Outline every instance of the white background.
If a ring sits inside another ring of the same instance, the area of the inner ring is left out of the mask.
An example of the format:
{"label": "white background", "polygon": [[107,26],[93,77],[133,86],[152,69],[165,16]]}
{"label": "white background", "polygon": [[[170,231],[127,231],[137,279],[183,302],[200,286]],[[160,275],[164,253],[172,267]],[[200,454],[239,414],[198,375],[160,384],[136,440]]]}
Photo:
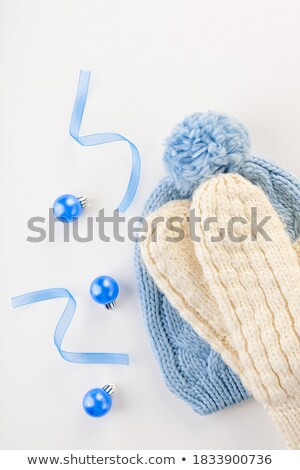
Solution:
{"label": "white background", "polygon": [[[136,289],[133,261],[133,244],[115,242],[63,243],[61,226],[57,228],[56,243],[27,243],[27,220],[34,215],[45,216],[55,198],[62,193],[86,194],[91,203],[79,221],[84,236],[86,215],[94,216],[104,206],[109,215],[122,198],[130,172],[130,149],[124,142],[86,149],[70,138],[68,128],[80,67],[92,70],[91,84],[82,133],[107,131],[118,132],[135,142],[141,153],[143,171],[139,191],[126,217],[139,214],[147,197],[164,173],[162,162],[163,142],[173,126],[185,116],[196,111],[219,110],[239,118],[250,130],[253,150],[270,157],[300,178],[300,65],[299,54],[300,32],[300,4],[295,0],[208,1],[198,0],[50,0],[0,0],[0,90],[1,220],[1,325],[0,448],[147,449],[203,449],[284,448],[283,442],[263,409],[254,400],[207,417],[200,417],[187,405],[170,393],[164,384],[145,331]],[[9,298],[20,293],[51,287],[66,287],[78,301],[77,313],[65,341],[64,349],[129,352],[131,366],[70,364],[62,360],[53,345],[53,332],[66,301],[53,300],[12,311]],[[101,420],[93,420],[84,413],[81,406],[82,397],[89,388],[115,382],[117,388],[111,413]],[[103,273],[112,275],[118,280],[121,290],[117,309],[109,314],[89,298],[89,284],[94,277]]]}

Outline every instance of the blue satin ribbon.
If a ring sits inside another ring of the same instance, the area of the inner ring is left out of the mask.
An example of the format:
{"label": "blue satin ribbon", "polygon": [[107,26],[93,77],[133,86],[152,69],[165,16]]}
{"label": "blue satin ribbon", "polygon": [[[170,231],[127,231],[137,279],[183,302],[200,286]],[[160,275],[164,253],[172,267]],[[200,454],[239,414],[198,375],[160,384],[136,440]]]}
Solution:
{"label": "blue satin ribbon", "polygon": [[129,357],[127,354],[115,353],[83,352],[69,352],[61,349],[62,342],[75,313],[76,309],[76,301],[68,290],[63,288],[52,288],[33,292],[22,295],[12,298],[12,304],[14,308],[46,300],[58,298],[68,298],[67,304],[56,327],[54,335],[54,342],[61,356],[66,360],[70,362],[81,363],[114,364],[129,365]]}
{"label": "blue satin ribbon", "polygon": [[86,103],[91,72],[82,70],[80,72],[78,87],[72,114],[69,131],[71,136],[82,146],[91,146],[114,142],[117,141],[124,141],[128,143],[131,149],[132,159],[132,168],[128,186],[125,195],[122,200],[117,209],[121,212],[125,212],[132,202],[135,196],[138,187],[141,168],[140,156],[137,148],[131,141],[119,134],[115,133],[102,133],[83,136],[79,136],[81,124]]}

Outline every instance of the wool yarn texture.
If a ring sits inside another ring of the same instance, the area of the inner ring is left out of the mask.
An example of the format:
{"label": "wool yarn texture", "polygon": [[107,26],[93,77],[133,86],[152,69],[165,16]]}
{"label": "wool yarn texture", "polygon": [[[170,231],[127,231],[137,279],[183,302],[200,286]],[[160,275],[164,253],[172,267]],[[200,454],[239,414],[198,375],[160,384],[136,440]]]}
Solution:
{"label": "wool yarn texture", "polygon": [[[242,366],[237,352],[224,332],[225,323],[216,320],[220,314],[219,306],[204,279],[202,266],[191,251],[182,263],[186,274],[180,280],[177,293],[172,298],[164,285],[175,282],[170,263],[166,263],[163,281],[155,276],[143,245],[136,248],[136,266],[138,285],[144,317],[154,351],[159,363],[166,383],[173,392],[186,401],[200,414],[207,414],[249,398],[248,388],[253,393],[243,379],[244,388],[239,378],[242,374]],[[160,182],[146,204],[143,215],[151,218],[155,212],[160,215],[160,208],[175,204],[175,211],[170,206],[170,214],[175,217],[181,214],[185,215],[190,205],[194,192],[210,181],[214,175],[221,175],[227,173],[239,174],[262,190],[270,201],[292,242],[298,239],[300,231],[300,183],[288,173],[272,162],[250,154],[250,142],[248,133],[240,123],[226,116],[211,112],[195,114],[189,117],[176,127],[167,142],[164,158],[169,176]],[[198,287],[196,297],[186,298],[185,294],[189,291],[188,286]],[[210,308],[205,308],[201,292],[206,292],[205,300]],[[185,276],[197,269],[198,276]],[[175,245],[181,246],[181,242],[173,245],[173,254],[176,255]],[[158,238],[162,227],[157,226]],[[165,263],[164,259],[160,256],[160,263]],[[144,253],[141,259],[140,247]],[[175,262],[177,272],[181,272]]]}
{"label": "wool yarn texture", "polygon": [[[158,287],[147,269],[141,257],[140,245],[139,242],[136,246],[136,268],[137,282],[144,318],[150,341],[161,370],[166,385],[173,393],[186,402],[200,415],[206,415],[243,401],[249,398],[249,394],[243,386],[239,378],[225,363],[217,352],[193,329],[191,325],[182,318],[176,308],[174,308],[165,295]],[[187,194],[183,191],[176,190],[172,181],[165,181],[160,184],[150,198],[145,208],[144,215],[150,213],[172,198],[186,198]]]}
{"label": "wool yarn texture", "polygon": [[[199,415],[206,415],[235,404],[249,398],[249,394],[242,385],[240,379],[222,360],[220,354],[213,350],[209,344],[182,318],[153,280],[141,258],[140,247],[137,243],[136,250],[136,268],[138,288],[145,322],[153,349],[158,362],[165,382],[169,389],[193,408]],[[164,182],[162,187],[149,199],[148,204],[153,209],[170,199],[171,195],[178,197],[180,193]],[[183,192],[182,197],[187,197]]]}
{"label": "wool yarn texture", "polygon": [[[297,254],[299,242],[293,247],[278,216],[261,190],[237,175],[221,175],[206,183],[195,193],[192,204],[190,200],[170,202],[148,217],[149,233],[141,247],[143,259],[155,282],[183,317],[201,337],[208,341],[215,350],[219,352],[226,363],[240,376],[245,387],[264,405],[291,448],[299,448],[299,421],[300,407],[296,415],[299,387],[299,367],[300,347],[296,313],[297,307],[296,303],[300,290],[300,268]],[[275,238],[265,240],[260,234],[253,240],[251,220],[253,207],[258,207],[260,218],[269,217],[268,235]],[[223,229],[235,217],[240,217],[232,237],[216,241]],[[225,285],[230,293],[235,288],[236,299],[230,298],[226,306],[219,302],[219,289]],[[189,220],[190,210],[194,210],[196,216],[205,222],[195,224],[195,234],[191,238]],[[293,280],[289,287],[290,297],[281,293],[281,281],[286,283],[291,275]],[[255,362],[262,366],[260,379],[255,384],[251,374],[259,368]],[[253,369],[249,369],[245,360],[245,352],[252,353]],[[208,230],[205,221],[209,218],[215,221],[213,230]],[[293,318],[285,302],[294,304]],[[170,220],[176,224],[175,232],[166,225]],[[154,227],[153,222],[159,218],[164,221]],[[268,400],[259,393],[266,388]],[[184,236],[179,236],[179,225]],[[226,312],[231,305],[231,316]],[[208,258],[203,260],[203,250]],[[281,277],[277,276],[279,264]],[[243,331],[250,332],[250,339]],[[238,337],[239,325],[242,337]],[[275,253],[274,267],[271,262]],[[269,370],[273,371],[273,382]],[[260,344],[265,352],[263,357]],[[215,284],[211,289],[212,278]],[[289,361],[295,366],[290,368]],[[287,387],[282,389],[281,382]]]}
{"label": "wool yarn texture", "polygon": [[[263,404],[291,449],[300,449],[300,324],[299,307],[300,285],[300,271],[298,259],[280,219],[264,194],[257,188],[238,175],[221,175],[206,183],[195,192],[192,204],[196,216],[206,221],[207,217],[216,217],[217,221],[214,228],[206,231],[203,223],[196,224],[196,232],[204,242],[195,244],[195,251],[211,291],[218,304],[232,344],[237,351],[242,368],[239,374],[245,386],[259,402]],[[216,243],[209,241],[226,222],[236,215],[250,222],[244,225],[240,222],[235,230],[235,241],[227,236]],[[253,213],[253,207],[257,210],[259,219],[269,217],[266,227],[267,237],[259,234],[254,238],[250,221]]]}

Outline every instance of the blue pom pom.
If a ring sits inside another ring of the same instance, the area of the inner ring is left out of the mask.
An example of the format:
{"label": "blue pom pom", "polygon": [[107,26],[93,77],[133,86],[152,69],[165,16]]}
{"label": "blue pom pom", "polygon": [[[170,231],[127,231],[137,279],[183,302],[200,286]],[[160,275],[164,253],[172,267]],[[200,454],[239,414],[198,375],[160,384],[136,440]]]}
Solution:
{"label": "blue pom pom", "polygon": [[166,142],[166,148],[164,156],[164,161],[168,171],[175,180],[177,188],[187,189],[199,184],[202,180],[218,173],[238,172],[249,154],[250,146],[250,141],[248,132],[245,127],[233,118],[213,112],[206,113],[197,113],[185,118],[183,122],[176,126],[171,135]]}

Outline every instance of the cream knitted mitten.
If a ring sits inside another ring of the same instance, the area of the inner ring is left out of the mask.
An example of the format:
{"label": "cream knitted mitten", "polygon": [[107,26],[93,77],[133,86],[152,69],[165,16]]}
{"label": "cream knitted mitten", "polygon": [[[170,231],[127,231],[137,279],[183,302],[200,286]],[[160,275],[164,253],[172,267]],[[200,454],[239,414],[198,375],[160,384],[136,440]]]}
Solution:
{"label": "cream knitted mitten", "polygon": [[[201,242],[194,242],[186,235],[181,242],[173,243],[165,240],[168,231],[164,224],[156,228],[152,235],[157,235],[157,244],[148,237],[142,247],[143,258],[151,275],[172,304],[203,338],[210,342],[232,369],[240,375],[245,387],[265,406],[290,447],[299,449],[300,437],[300,373],[299,314],[297,318],[297,301],[300,291],[300,274],[299,263],[281,222],[262,191],[237,175],[223,175],[211,179],[196,191],[192,205],[196,217],[201,217],[202,222],[196,224],[196,235],[201,236]],[[183,216],[185,220],[181,225],[187,235],[188,224],[186,219],[189,209],[189,203],[176,201],[160,208],[165,217]],[[262,220],[266,215],[272,217],[265,226],[271,241],[265,240],[259,232],[255,241],[250,221],[253,214],[251,208],[257,208],[257,219]],[[231,240],[227,234],[217,242],[211,239],[220,235],[220,228],[228,227],[229,220],[234,220]],[[216,217],[211,223],[205,226],[204,221],[211,217]],[[233,217],[240,217],[249,222],[244,224]],[[237,237],[247,238],[237,243]],[[157,212],[149,218],[157,217]]]}
{"label": "cream knitted mitten", "polygon": [[[300,317],[299,313],[300,271],[298,260],[279,217],[262,191],[238,175],[230,174],[213,178],[195,192],[192,205],[195,210],[195,215],[205,220],[209,217],[216,217],[217,221],[209,230],[205,230],[204,222],[196,225],[196,232],[203,241],[194,245],[196,253],[211,291],[218,303],[222,317],[243,366],[241,377],[244,384],[256,399],[264,405],[291,448],[300,448]],[[245,237],[244,241],[237,242],[226,236],[220,242],[212,242],[212,237],[234,217],[241,217],[249,222],[244,225],[240,222],[235,225],[233,231],[235,237]],[[253,233],[253,227],[250,222],[253,217],[253,207],[257,212],[257,220],[262,220],[266,215],[270,217],[265,229],[269,239],[259,234],[255,237]]]}

